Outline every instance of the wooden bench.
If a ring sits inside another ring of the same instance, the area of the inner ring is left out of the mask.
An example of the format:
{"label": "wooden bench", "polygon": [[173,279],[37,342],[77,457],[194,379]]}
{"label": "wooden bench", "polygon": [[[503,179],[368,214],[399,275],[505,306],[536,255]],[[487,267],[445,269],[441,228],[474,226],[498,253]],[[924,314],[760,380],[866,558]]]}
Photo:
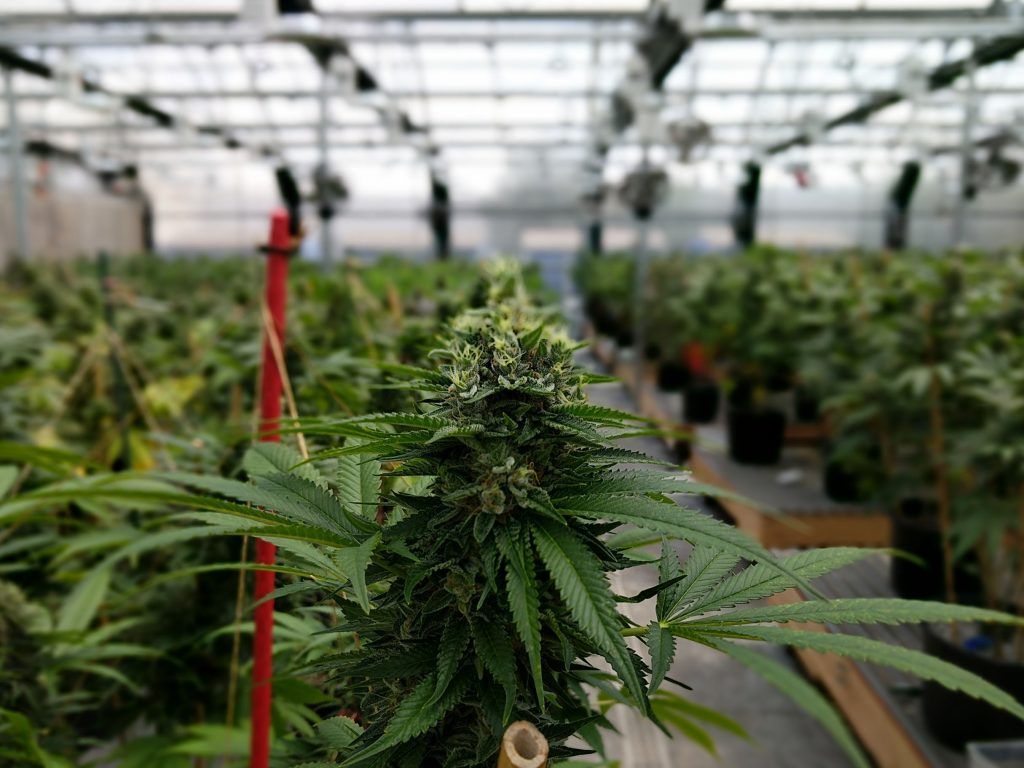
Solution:
{"label": "wooden bench", "polygon": [[[880,768],[964,768],[968,762],[964,756],[946,748],[931,738],[925,729],[919,694],[922,685],[919,679],[902,672],[837,656],[797,648],[794,653],[808,675],[825,689],[854,732]],[[828,598],[877,597],[894,597],[888,578],[890,557],[878,554],[814,581],[815,586]],[[854,634],[917,650],[923,647],[920,627],[909,625],[854,625],[843,627],[843,634]],[[790,602],[805,599],[798,590],[791,590],[769,599],[772,603]],[[796,628],[827,632],[837,631],[834,627],[818,625],[786,625]]]}
{"label": "wooden bench", "polygon": [[[891,544],[891,525],[887,514],[857,505],[837,503],[826,496],[822,487],[820,458],[815,446],[820,435],[819,425],[794,425],[798,434],[785,448],[780,464],[769,467],[741,465],[728,458],[723,425],[694,426],[682,424],[682,401],[679,393],[667,393],[656,388],[656,366],[645,362],[643,377],[638,379],[631,349],[619,349],[610,339],[591,336],[591,348],[595,358],[630,391],[636,401],[639,413],[666,428],[663,441],[674,449],[678,432],[693,434],[694,439],[690,464],[696,479],[755,501],[752,505],[734,499],[718,500],[740,528],[768,547],[781,548],[849,545],[883,547]],[[794,483],[779,483],[779,476],[787,470],[798,476]]]}
{"label": "wooden bench", "polygon": [[[792,548],[834,546],[858,546],[885,547],[891,544],[891,524],[888,514],[861,506],[836,502],[827,497],[822,487],[820,458],[814,449],[785,447],[779,465],[755,466],[740,464],[728,458],[724,428],[715,425],[695,428],[696,440],[690,463],[696,479],[739,495],[754,503],[724,497],[717,499],[740,528],[769,548]],[[780,482],[788,474],[790,482]]]}

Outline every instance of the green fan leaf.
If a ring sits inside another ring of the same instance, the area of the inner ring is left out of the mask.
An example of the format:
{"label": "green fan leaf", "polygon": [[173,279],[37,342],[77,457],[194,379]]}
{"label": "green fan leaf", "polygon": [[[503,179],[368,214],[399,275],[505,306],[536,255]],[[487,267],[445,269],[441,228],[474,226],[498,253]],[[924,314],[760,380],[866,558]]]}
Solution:
{"label": "green fan leaf", "polygon": [[363,733],[363,728],[350,718],[342,716],[337,716],[323,720],[317,724],[316,729],[320,742],[329,749],[338,750],[346,748]]}
{"label": "green fan leaf", "polygon": [[539,555],[552,577],[572,617],[603,653],[622,680],[638,705],[647,710],[649,706],[645,688],[634,666],[621,634],[622,619],[618,612],[600,561],[586,547],[571,530],[542,520],[530,529]]}
{"label": "green fan leaf", "polygon": [[870,763],[841,716],[819,690],[797,673],[764,655],[745,646],[716,638],[704,638],[708,644],[733,658],[756,673],[787,696],[795,703],[819,722],[833,737],[857,768],[870,768]]}
{"label": "green fan leaf", "polygon": [[468,623],[460,620],[452,620],[447,623],[441,637],[437,658],[436,670],[436,685],[432,701],[437,701],[443,696],[451,682],[456,677],[470,639],[470,633]]}
{"label": "green fan leaf", "polygon": [[605,425],[616,426],[633,423],[647,423],[651,420],[641,416],[612,408],[585,403],[572,404],[557,406],[551,410],[555,413],[566,414],[579,419]]}
{"label": "green fan leaf", "polygon": [[505,701],[502,719],[503,725],[508,723],[514,706],[517,693],[517,687],[514,652],[507,636],[496,624],[477,619],[472,622],[471,627],[473,641],[477,657],[484,667],[502,687],[505,693]]}
{"label": "green fan leaf", "polygon": [[107,594],[112,575],[112,569],[108,566],[91,569],[71,592],[58,611],[56,627],[57,631],[84,631],[95,617]]}
{"label": "green fan leaf", "polygon": [[[783,592],[798,585],[797,580],[762,563],[757,563],[721,581],[702,597],[689,605],[676,618],[710,612],[748,603]],[[876,554],[878,550],[843,547],[805,551],[788,557],[782,561],[786,568],[806,580],[813,579]]]}
{"label": "green fan leaf", "polygon": [[707,547],[696,547],[690,554],[683,569],[686,578],[679,586],[671,601],[667,602],[663,613],[659,614],[662,618],[672,617],[682,606],[700,600],[719,584],[735,567],[739,561],[739,557]]}
{"label": "green fan leaf", "polygon": [[770,622],[806,622],[826,624],[903,624],[907,623],[968,621],[1024,625],[1024,618],[988,609],[937,602],[882,598],[852,598],[823,601],[798,602],[738,609],[698,620],[700,624],[713,625],[748,624]]}
{"label": "green fan leaf", "polygon": [[813,594],[814,590],[805,579],[782,562],[777,561],[767,550],[737,529],[695,510],[645,497],[629,496],[580,496],[560,501],[558,507],[562,513],[621,522],[656,531],[665,535],[685,539],[695,544],[703,544],[740,558],[757,561],[760,565],[790,579]]}
{"label": "green fan leaf", "polygon": [[366,577],[366,570],[371,560],[373,553],[380,541],[380,534],[375,534],[357,547],[344,547],[332,551],[331,556],[335,559],[350,581],[357,601],[364,612],[368,612],[370,607]]}
{"label": "green fan leaf", "polygon": [[657,621],[652,621],[647,635],[647,642],[651,657],[651,674],[649,684],[649,690],[652,695],[662,683],[670,668],[675,654],[675,638],[671,631],[663,626]]}
{"label": "green fan leaf", "polygon": [[744,728],[737,721],[718,711],[693,702],[679,694],[666,691],[661,691],[652,697],[652,706],[659,715],[667,711],[674,711],[748,741],[750,737]]}
{"label": "green fan leaf", "polygon": [[718,630],[675,624],[671,628],[678,635],[695,639],[706,637],[712,638],[725,636],[752,639],[827,653],[834,653],[859,660],[893,668],[940,684],[948,688],[981,700],[1024,720],[1024,706],[1011,696],[982,678],[945,661],[916,650],[888,644],[865,637],[814,631],[807,631],[776,627],[731,627]]}
{"label": "green fan leaf", "polygon": [[[337,477],[339,496],[342,503],[347,505],[362,517],[374,518],[380,494],[380,485],[381,463],[374,458],[362,458],[354,453],[338,457]],[[359,446],[363,441],[350,439],[347,444],[350,448]]]}
{"label": "green fan leaf", "polygon": [[322,487],[326,487],[326,480],[314,466],[303,462],[302,456],[293,447],[277,442],[256,442],[247,450],[243,458],[243,468],[250,477],[266,477],[278,474],[293,474]]}
{"label": "green fan leaf", "polygon": [[542,674],[541,633],[538,589],[533,551],[518,533],[520,529],[517,525],[515,533],[511,533],[508,527],[500,529],[496,536],[496,542],[506,564],[506,592],[516,628],[526,650],[538,703],[543,712],[545,704]]}
{"label": "green fan leaf", "polygon": [[469,684],[470,678],[464,675],[456,679],[439,700],[433,701],[433,693],[436,686],[436,676],[432,673],[416,686],[410,694],[398,707],[388,722],[380,738],[369,746],[348,758],[342,765],[355,766],[381,754],[425,732],[439,723],[450,710],[457,705]]}

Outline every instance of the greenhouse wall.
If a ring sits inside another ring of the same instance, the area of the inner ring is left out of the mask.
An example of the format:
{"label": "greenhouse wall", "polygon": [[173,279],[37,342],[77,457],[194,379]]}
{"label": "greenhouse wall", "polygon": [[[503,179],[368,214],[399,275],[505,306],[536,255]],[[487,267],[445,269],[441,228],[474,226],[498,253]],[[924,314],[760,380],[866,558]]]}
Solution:
{"label": "greenhouse wall", "polygon": [[[115,255],[138,253],[144,248],[144,201],[136,194],[115,194],[105,189],[95,176],[71,164],[29,158],[26,164],[28,209],[28,239],[32,257],[52,260],[65,260],[103,250]],[[0,173],[0,264],[4,264],[16,246],[16,236],[14,227],[12,186],[5,167]]]}
{"label": "greenhouse wall", "polygon": [[[758,227],[759,241],[780,246],[827,250],[855,247],[879,248],[882,244],[884,214],[892,174],[879,172],[862,179],[850,172],[813,178],[809,188],[800,188],[784,167],[769,166],[765,171]],[[453,205],[453,240],[457,253],[473,254],[555,251],[573,253],[581,247],[584,217],[574,201],[573,179],[515,177],[510,171],[507,182],[488,198],[468,200],[456,194]],[[256,244],[263,235],[265,211],[276,204],[271,178],[262,171],[227,175],[211,184],[170,183],[165,179],[144,178],[147,189],[152,189],[156,211],[158,248],[176,252],[237,252],[241,244]],[[731,251],[735,246],[729,220],[734,198],[732,179],[725,175],[716,183],[686,175],[673,181],[670,196],[656,212],[649,227],[648,244],[652,249],[703,252]],[[335,243],[358,254],[393,252],[424,256],[432,252],[432,242],[425,215],[425,200],[382,195],[353,199],[332,222]],[[941,168],[926,171],[911,207],[909,246],[939,252],[952,246],[955,211],[955,169]],[[1018,214],[1024,207],[1024,188],[982,191],[967,207],[964,242],[983,248],[1011,247],[1024,240],[1024,224]],[[604,245],[608,251],[631,249],[638,243],[638,230],[630,212],[615,199],[604,203]],[[304,252],[310,258],[319,258],[318,220],[310,218]]]}

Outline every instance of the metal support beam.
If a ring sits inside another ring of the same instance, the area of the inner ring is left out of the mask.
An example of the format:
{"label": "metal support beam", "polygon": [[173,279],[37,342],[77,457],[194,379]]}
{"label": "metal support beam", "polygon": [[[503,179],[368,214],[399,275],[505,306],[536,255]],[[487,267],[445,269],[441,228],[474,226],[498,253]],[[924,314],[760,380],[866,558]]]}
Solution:
{"label": "metal support beam", "polygon": [[[613,91],[600,89],[478,88],[437,88],[424,92],[418,87],[405,87],[387,91],[391,97],[406,99],[421,99],[425,96],[432,99],[495,99],[528,98],[562,100],[577,98],[611,98]],[[860,88],[785,87],[745,88],[700,87],[697,91],[697,96],[720,97],[742,97],[754,95],[765,97],[802,97],[863,96],[872,100],[886,99],[885,107],[903,100],[903,93]],[[208,90],[192,88],[147,89],[145,99],[209,100],[269,98],[292,99],[315,99],[319,97],[319,87],[311,88],[293,88],[261,89],[258,93],[249,88]],[[856,116],[838,118],[828,124],[828,128],[861,122],[884,107],[875,107],[866,112],[864,107],[859,107]],[[26,102],[41,102],[67,98],[56,91],[18,93],[18,100]],[[990,86],[978,89],[979,95],[1004,95],[1019,96],[1022,88],[1011,86]],[[668,104],[684,103],[690,96],[690,91],[665,91]],[[802,134],[787,141],[780,151],[807,141],[806,135]],[[110,92],[116,96],[127,99],[134,95],[125,92]],[[340,98],[348,95],[338,91],[330,94]]]}
{"label": "metal support beam", "polygon": [[[337,9],[318,13],[324,20],[375,23],[433,21],[480,23],[478,22],[533,22],[537,21],[582,22],[610,22],[638,18],[642,13],[618,10],[579,10],[565,9],[543,10],[487,11],[428,9],[409,11],[377,11]],[[211,11],[161,12],[157,11],[133,12],[79,12],[70,17],[67,13],[51,12],[0,14],[0,23],[17,27],[84,21],[100,26],[138,23],[144,18],[147,23],[172,25],[191,24],[195,25],[230,24],[238,21],[237,13]]]}
{"label": "metal support beam", "polygon": [[334,215],[334,201],[330,199],[331,184],[329,130],[331,122],[330,109],[330,85],[329,56],[321,64],[321,77],[319,97],[319,112],[318,121],[319,185],[320,194],[319,207],[321,256],[323,269],[328,272],[333,264],[333,240],[331,226]]}
{"label": "metal support beam", "polygon": [[[919,40],[976,38],[981,39],[1020,32],[1021,22],[1001,13],[977,17],[933,13],[893,18],[874,16],[859,10],[854,16],[847,12],[844,18],[825,18],[816,13],[811,19],[770,14],[726,14],[692,34],[704,44],[741,39],[790,40]],[[227,20],[159,21],[149,14],[144,22],[136,15],[115,25],[88,15],[26,24],[23,18],[0,17],[0,45],[91,48],[157,45],[182,46],[239,45],[274,42],[275,28],[260,24]],[[330,14],[322,14],[321,34],[351,43],[410,45],[416,42],[470,45],[509,43],[520,45],[549,45],[553,43],[634,42],[638,40],[637,16],[620,16],[597,23],[561,25],[560,29],[530,28],[528,14],[519,15],[501,26],[474,26],[454,32],[429,26],[371,27],[341,22]],[[459,14],[458,20],[469,20],[472,14]]]}
{"label": "metal support beam", "polygon": [[[36,133],[50,135],[62,133],[123,135],[128,134],[142,135],[167,131],[163,126],[145,123],[105,122],[52,122],[28,123],[22,125],[23,133],[30,135]],[[503,133],[522,131],[583,132],[588,122],[584,119],[576,122],[562,121],[512,123],[502,122],[429,122],[424,126],[431,131],[471,131],[490,130]],[[275,122],[264,120],[231,124],[228,130],[237,134],[248,132],[262,132],[275,133],[280,139],[280,132],[301,131],[309,132],[318,130],[319,122]],[[801,120],[756,121],[753,114],[751,120],[708,121],[711,131],[722,129],[744,129],[745,138],[750,138],[750,131],[772,129],[778,130],[798,128]],[[379,128],[379,121],[353,122],[349,120],[342,124],[336,122],[329,127],[334,136],[371,131]],[[908,133],[906,123],[874,120],[864,126],[865,130],[902,136]],[[939,131],[961,131],[962,121],[923,122],[915,124],[914,128]],[[977,128],[1004,129],[1007,124],[990,121],[978,121]],[[201,134],[207,126],[201,124],[193,126]]]}
{"label": "metal support beam", "polygon": [[756,236],[760,195],[761,165],[755,162],[747,162],[744,168],[745,177],[743,181],[737,188],[735,206],[732,218],[732,227],[737,244],[741,247],[748,248],[756,242]]}
{"label": "metal support beam", "polygon": [[[155,45],[182,46],[252,45],[263,43],[286,42],[285,38],[275,38],[276,28],[260,24],[236,22],[227,24],[155,25],[147,23],[110,27],[92,24],[51,25],[35,27],[10,27],[0,22],[0,44],[15,46],[63,47],[74,48],[134,47]],[[428,28],[412,32],[403,30],[391,31],[384,29],[368,31],[325,21],[317,35],[323,39],[335,39],[339,44],[352,43],[410,45],[418,41],[459,45],[475,45],[505,42],[530,45],[549,45],[557,43],[590,42],[596,39],[631,42],[636,36],[630,25],[607,28],[523,29],[440,31]],[[750,37],[750,32],[743,32],[741,36]]]}
{"label": "metal support beam", "polygon": [[640,397],[646,384],[645,379],[646,361],[645,352],[646,342],[644,330],[644,319],[648,314],[646,291],[649,268],[649,251],[650,217],[636,217],[637,241],[634,257],[634,287],[632,301],[633,347],[635,384],[636,397]]}
{"label": "metal support beam", "polygon": [[909,161],[903,164],[900,174],[890,193],[889,203],[885,216],[884,244],[886,248],[899,250],[906,248],[909,218],[909,208],[921,174],[921,164],[916,161]]}
{"label": "metal support beam", "polygon": [[435,257],[439,260],[447,260],[451,254],[451,206],[450,191],[447,183],[432,171],[430,175],[430,182],[431,198],[428,213],[429,222],[435,245]]}
{"label": "metal support beam", "polygon": [[[1013,34],[1005,35],[974,47],[969,55],[961,59],[943,64],[931,71],[928,76],[927,87],[930,92],[950,87],[964,74],[977,68],[1014,58],[1024,47],[1024,35],[1018,24],[1018,31]],[[823,133],[842,126],[862,123],[875,114],[906,99],[908,95],[898,90],[878,92],[859,106],[827,121],[822,128]],[[765,148],[766,154],[779,154],[795,147],[810,144],[813,138],[806,132],[801,132],[793,137]],[[1019,94],[1019,87],[1012,90]]]}
{"label": "metal support beam", "polygon": [[[572,152],[582,154],[589,148],[583,137],[579,139],[549,140],[454,140],[443,143],[445,151],[483,151],[499,149]],[[179,141],[165,144],[137,142],[119,144],[116,150],[147,154],[180,153],[186,151],[225,151],[223,145],[194,142]],[[347,140],[331,139],[330,144],[332,149],[342,149],[368,151],[385,151],[409,147],[399,139],[391,140]],[[889,148],[879,146],[879,139],[863,138],[859,139],[840,139],[818,143],[817,147],[872,149],[888,152]],[[279,143],[280,150],[319,150],[320,145],[318,141],[282,139]],[[750,145],[744,140],[719,140],[712,143],[712,148],[731,148],[748,149]],[[654,149],[674,151],[675,145],[657,143],[650,146]],[[616,145],[615,150],[636,150],[638,145],[626,143]],[[939,136],[935,147],[944,147],[947,137]],[[922,142],[916,141],[914,146],[924,146]]]}
{"label": "metal support beam", "polygon": [[18,107],[15,95],[14,73],[9,68],[3,67],[3,75],[7,108],[7,137],[9,160],[9,167],[15,236],[15,252],[18,257],[25,258],[30,257],[30,246],[28,224],[28,206],[27,183],[25,173],[23,147],[19,123]]}
{"label": "metal support beam", "polygon": [[971,180],[972,164],[974,151],[973,134],[978,111],[976,93],[976,74],[977,66],[974,55],[968,57],[964,74],[966,86],[963,107],[963,118],[960,149],[960,169],[951,234],[951,246],[956,247],[964,244],[966,236],[968,204],[974,196]]}

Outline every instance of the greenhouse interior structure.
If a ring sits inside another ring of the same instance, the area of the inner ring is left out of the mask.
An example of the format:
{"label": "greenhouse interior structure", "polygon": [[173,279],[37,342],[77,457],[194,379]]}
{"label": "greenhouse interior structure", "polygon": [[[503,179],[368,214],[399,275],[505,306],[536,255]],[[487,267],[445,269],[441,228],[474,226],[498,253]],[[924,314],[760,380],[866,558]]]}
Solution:
{"label": "greenhouse interior structure", "polygon": [[1024,758],[1024,0],[0,0],[0,768],[1021,768]]}

